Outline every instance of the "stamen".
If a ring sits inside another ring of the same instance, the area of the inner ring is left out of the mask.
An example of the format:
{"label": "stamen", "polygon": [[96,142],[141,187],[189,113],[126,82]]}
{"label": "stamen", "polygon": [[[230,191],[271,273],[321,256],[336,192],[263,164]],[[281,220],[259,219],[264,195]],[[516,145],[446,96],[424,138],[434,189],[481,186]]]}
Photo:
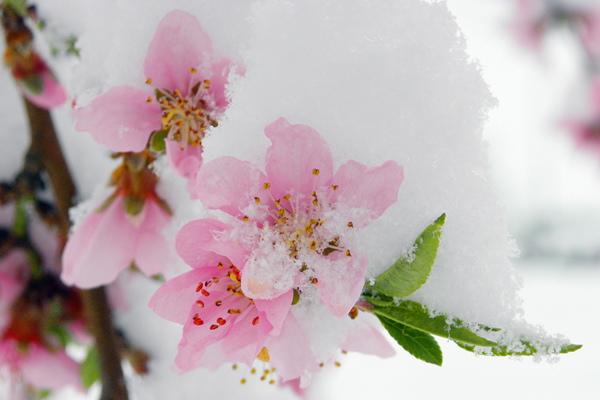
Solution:
{"label": "stamen", "polygon": [[260,203],[260,198],[258,197],[253,198],[255,199],[255,203],[258,204]]}
{"label": "stamen", "polygon": [[312,175],[318,176],[320,172],[319,169],[313,169],[312,173],[314,174]]}
{"label": "stamen", "polygon": [[150,78],[148,78],[145,83],[147,84],[151,84],[152,83],[152,79]]}
{"label": "stamen", "polygon": [[345,254],[347,255],[345,256],[351,257],[351,255],[350,250],[347,250]]}
{"label": "stamen", "polygon": [[267,190],[270,188],[270,183],[264,183],[263,187],[266,191]]}
{"label": "stamen", "polygon": [[152,98],[149,96],[146,102],[149,103],[151,103],[152,102]]}
{"label": "stamen", "polygon": [[198,284],[196,290],[196,292],[200,292],[201,291],[203,287],[203,283],[201,282],[199,283]]}
{"label": "stamen", "polygon": [[204,289],[202,289],[201,292],[204,296],[208,297],[210,294],[209,292]]}
{"label": "stamen", "polygon": [[348,222],[348,227],[353,228],[354,227],[352,222]]}
{"label": "stamen", "polygon": [[255,317],[252,322],[252,326],[253,324],[254,326],[258,324],[259,322],[259,317]]}
{"label": "stamen", "polygon": [[340,187],[337,185],[332,185],[332,189],[335,191]]}
{"label": "stamen", "polygon": [[216,299],[215,304],[217,307],[222,305],[222,300],[217,300]]}
{"label": "stamen", "polygon": [[196,306],[197,304],[200,308],[204,308],[204,304],[201,300],[197,300],[196,302]]}
{"label": "stamen", "polygon": [[212,326],[211,324],[210,330],[216,330],[219,326],[220,325],[213,324]]}
{"label": "stamen", "polygon": [[196,69],[192,68],[190,68],[190,72],[193,74],[194,74],[198,71]]}

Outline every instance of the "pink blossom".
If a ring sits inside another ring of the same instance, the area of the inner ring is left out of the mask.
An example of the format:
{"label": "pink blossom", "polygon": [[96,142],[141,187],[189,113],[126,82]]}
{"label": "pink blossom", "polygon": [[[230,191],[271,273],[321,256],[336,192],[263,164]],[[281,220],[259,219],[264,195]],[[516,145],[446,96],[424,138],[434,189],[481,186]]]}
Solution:
{"label": "pink blossom", "polygon": [[268,300],[251,300],[241,291],[239,270],[228,258],[218,254],[221,246],[212,236],[226,229],[225,225],[215,220],[196,220],[185,225],[177,235],[176,244],[177,252],[192,270],[168,281],[154,294],[149,305],[157,314],[166,319],[184,325],[183,336],[175,362],[177,368],[183,372],[200,367],[207,367],[215,369],[224,362],[241,362],[251,365],[263,347],[265,341],[269,335],[278,334],[284,319],[291,305],[293,294],[291,290],[274,299]]}
{"label": "pink blossom", "polygon": [[24,347],[12,339],[5,339],[0,342],[0,364],[8,366],[13,376],[21,376],[24,381],[36,388],[43,389],[58,390],[67,386],[71,386],[83,392],[84,390],[81,382],[80,373],[80,365],[66,354],[62,349],[51,351],[39,344],[31,343],[28,346]]}
{"label": "pink blossom", "polygon": [[135,261],[135,265],[148,276],[163,273],[169,257],[168,245],[161,232],[170,221],[170,217],[157,203],[153,198],[147,198],[141,211],[136,215],[127,214],[124,204],[125,197],[120,195],[105,209],[90,213],[76,229],[68,241],[63,254],[63,267],[61,278],[66,284],[75,285],[81,288],[91,288],[112,282],[122,270],[128,267]]}
{"label": "pink blossom", "polygon": [[17,81],[21,93],[31,102],[41,108],[48,109],[54,108],[60,106],[66,102],[67,98],[67,94],[62,85],[58,83],[58,82],[50,70],[46,68],[41,74],[29,78],[29,80],[35,79],[36,83],[35,89],[30,82]]}
{"label": "pink blossom", "polygon": [[398,189],[403,179],[403,169],[391,160],[378,167],[370,168],[354,161],[348,161],[333,174],[333,160],[328,146],[316,131],[305,125],[290,125],[285,119],[281,118],[265,128],[266,135],[273,143],[267,152],[265,174],[249,163],[230,157],[223,157],[205,164],[197,175],[198,198],[210,209],[219,209],[237,218],[239,222],[231,226],[228,232],[221,235],[222,245],[229,245],[229,257],[236,265],[241,266],[243,292],[252,299],[272,299],[293,289],[299,292],[316,290],[333,315],[341,317],[347,315],[362,291],[368,259],[355,249],[359,246],[356,231],[372,222],[397,200]]}
{"label": "pink blossom", "polygon": [[[209,208],[222,210],[235,217],[227,223],[212,219],[203,219],[190,222],[181,229],[176,238],[177,253],[193,270],[169,281],[159,289],[149,303],[158,315],[185,326],[175,362],[178,369],[185,371],[199,367],[215,368],[227,361],[239,361],[251,365],[255,358],[270,362],[283,381],[302,379],[302,388],[308,384],[311,374],[318,371],[321,363],[329,362],[340,347],[386,356],[394,351],[372,327],[347,317],[363,289],[367,258],[360,254],[356,232],[380,216],[395,201],[403,178],[403,169],[391,160],[373,169],[353,161],[346,162],[334,175],[332,157],[327,145],[317,132],[307,126],[290,124],[282,118],[266,127],[265,132],[273,144],[268,150],[265,174],[249,163],[226,156],[204,164],[198,174],[198,198]],[[321,343],[330,330],[335,332],[322,348]]]}
{"label": "pink blossom", "polygon": [[166,149],[170,164],[180,175],[193,182],[201,163],[201,143],[207,129],[217,124],[217,119],[229,103],[224,93],[228,75],[234,65],[228,59],[215,57],[210,38],[202,29],[197,18],[183,11],[177,10],[169,13],[161,21],[149,46],[144,64],[144,72],[148,83],[153,89],[152,93],[129,86],[114,87],[75,113],[77,130],[90,132],[95,140],[116,152],[140,152],[145,148],[152,133],[160,130],[166,135],[167,145]]}

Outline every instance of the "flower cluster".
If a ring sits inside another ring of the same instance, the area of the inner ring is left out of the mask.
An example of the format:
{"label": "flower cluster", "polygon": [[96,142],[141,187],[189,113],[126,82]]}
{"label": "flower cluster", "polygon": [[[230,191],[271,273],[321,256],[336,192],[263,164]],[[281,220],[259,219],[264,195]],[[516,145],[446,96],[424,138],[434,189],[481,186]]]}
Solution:
{"label": "flower cluster", "polygon": [[[284,381],[300,378],[303,386],[308,384],[311,373],[317,372],[324,363],[334,360],[338,350],[352,350],[387,356],[394,352],[374,328],[361,319],[352,320],[348,315],[356,318],[353,308],[361,293],[368,260],[361,250],[358,231],[383,214],[397,199],[398,190],[403,178],[402,168],[391,160],[374,169],[350,160],[334,173],[332,155],[326,143],[314,129],[303,125],[291,125],[282,117],[264,129],[272,144],[268,150],[264,172],[247,162],[225,156],[204,164],[197,176],[198,199],[209,209],[222,210],[231,217],[224,222],[213,219],[191,221],[181,229],[176,238],[177,252],[192,270],[169,281],[156,292],[149,305],[163,318],[185,325],[175,364],[184,371],[203,366],[216,367],[224,362],[242,362],[251,366],[256,358],[270,363]],[[336,337],[326,338],[334,330]]]}
{"label": "flower cluster", "polygon": [[166,148],[169,163],[176,172],[188,180],[190,194],[195,195],[194,185],[197,172],[201,166],[202,140],[208,128],[217,125],[217,120],[229,103],[225,95],[225,88],[230,70],[234,67],[231,61],[225,58],[218,58],[214,55],[210,39],[202,29],[196,17],[182,11],[177,10],[169,13],[161,21],[149,46],[144,64],[146,83],[153,91],[148,91],[129,86],[114,87],[85,106],[75,112],[76,130],[89,132],[97,142],[105,145],[115,152],[140,152],[146,148],[152,134],[159,148]]}

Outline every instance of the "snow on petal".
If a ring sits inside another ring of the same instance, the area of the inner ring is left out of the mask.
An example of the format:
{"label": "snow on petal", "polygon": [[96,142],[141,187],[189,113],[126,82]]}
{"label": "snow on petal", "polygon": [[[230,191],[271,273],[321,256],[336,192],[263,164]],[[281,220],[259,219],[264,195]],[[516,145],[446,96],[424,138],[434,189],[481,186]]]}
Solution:
{"label": "snow on petal", "polygon": [[75,111],[76,130],[89,132],[97,143],[105,145],[115,152],[141,152],[146,146],[150,135],[153,131],[161,129],[161,116],[160,106],[155,102],[147,102],[149,93],[129,86],[113,87],[84,107]]}
{"label": "snow on petal", "polygon": [[[206,265],[215,265],[221,262],[226,263],[230,260],[223,253],[219,253],[218,249],[226,248],[224,253],[234,254],[236,259],[240,259],[240,252],[244,250],[234,247],[227,247],[219,242],[218,237],[227,229],[227,225],[220,221],[212,219],[201,219],[192,221],[183,226],[178,233],[176,237],[176,250],[178,255],[189,265],[194,268]],[[244,265],[241,261],[240,265]]]}
{"label": "snow on petal", "polygon": [[153,86],[173,91],[177,89],[187,92],[191,82],[192,76],[191,68],[197,68],[201,65],[204,58],[212,56],[212,47],[210,38],[203,30],[197,18],[189,13],[179,10],[174,10],[166,15],[159,24],[149,46],[144,64],[144,70],[146,77],[152,80]]}
{"label": "snow on petal", "polygon": [[283,323],[290,309],[293,298],[293,290],[289,290],[289,291],[276,298],[269,300],[254,299],[254,302],[257,309],[265,313],[266,317],[273,326],[272,335],[277,335],[279,334]]}
{"label": "snow on petal", "polygon": [[327,185],[333,174],[333,159],[327,144],[315,130],[305,125],[292,125],[284,118],[280,118],[265,128],[265,133],[272,143],[267,152],[267,161],[265,170],[272,188],[274,197],[280,198],[292,192],[308,196],[317,188]]}

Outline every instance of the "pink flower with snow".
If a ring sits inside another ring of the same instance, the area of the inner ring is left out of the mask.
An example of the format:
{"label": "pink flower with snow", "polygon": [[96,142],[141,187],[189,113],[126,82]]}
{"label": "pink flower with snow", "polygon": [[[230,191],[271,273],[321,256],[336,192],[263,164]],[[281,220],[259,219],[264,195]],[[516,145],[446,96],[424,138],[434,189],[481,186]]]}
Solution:
{"label": "pink flower with snow", "polygon": [[158,178],[148,166],[153,160],[148,151],[141,153],[127,153],[123,155],[123,164],[113,172],[113,185],[117,187],[114,193],[99,207],[85,218],[76,228],[67,243],[63,254],[61,279],[67,284],[83,288],[91,288],[109,283],[116,279],[117,275],[133,263],[149,277],[165,272],[170,256],[168,244],[161,231],[169,224],[171,219],[169,206],[154,192]]}
{"label": "pink flower with snow", "polygon": [[149,46],[144,64],[145,81],[155,89],[151,92],[128,86],[114,87],[85,106],[75,112],[76,130],[90,132],[95,140],[116,152],[140,152],[145,148],[152,133],[156,132],[166,139],[166,150],[170,165],[180,175],[188,179],[188,187],[191,194],[195,195],[194,184],[197,172],[202,162],[202,150],[201,143],[207,129],[217,124],[217,119],[229,103],[224,92],[228,75],[233,66],[230,60],[216,57],[213,51],[210,38],[202,29],[197,18],[183,11],[177,10],[169,13],[161,21]]}
{"label": "pink flower with snow", "polygon": [[[388,356],[394,351],[372,327],[346,317],[362,293],[368,259],[361,254],[356,232],[380,216],[395,201],[403,178],[403,169],[391,160],[374,169],[350,160],[333,173],[333,159],[325,141],[311,127],[291,124],[282,118],[266,127],[265,132],[272,144],[267,153],[265,174],[250,163],[230,157],[223,157],[204,164],[197,175],[198,197],[209,209],[219,209],[234,217],[227,223],[210,219],[196,220],[183,227],[176,238],[177,253],[195,269],[169,281],[159,289],[149,304],[162,317],[185,325],[176,362],[178,369],[187,370],[201,366],[215,367],[227,361],[239,361],[251,365],[254,359],[269,360],[284,381],[301,378],[305,387],[311,373],[319,371],[319,364],[331,360],[331,351],[347,345],[349,349]],[[311,322],[328,320],[325,328],[341,330],[323,351],[315,350],[320,326]]]}
{"label": "pink flower with snow", "polygon": [[292,289],[299,292],[316,290],[333,315],[341,317],[348,314],[362,292],[368,259],[353,248],[358,245],[356,231],[372,222],[397,200],[398,189],[403,179],[403,169],[391,160],[379,167],[370,168],[354,161],[348,161],[334,173],[332,155],[326,143],[314,129],[303,125],[290,125],[283,117],[264,128],[266,135],[273,143],[267,152],[265,174],[249,163],[230,157],[222,157],[208,163],[199,171],[197,185],[199,199],[210,209],[219,209],[239,219],[221,237],[222,242],[229,244],[228,256],[237,266],[241,266],[243,293],[254,299],[272,299]]}

